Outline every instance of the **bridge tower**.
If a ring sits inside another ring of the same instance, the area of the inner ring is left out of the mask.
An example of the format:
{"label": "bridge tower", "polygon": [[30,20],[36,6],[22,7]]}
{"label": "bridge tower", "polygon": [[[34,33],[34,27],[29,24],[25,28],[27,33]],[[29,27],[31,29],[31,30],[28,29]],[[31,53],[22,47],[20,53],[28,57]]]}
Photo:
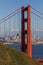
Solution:
{"label": "bridge tower", "polygon": [[[32,57],[32,46],[31,33],[31,25],[30,12],[30,6],[25,7],[27,8],[23,7],[22,8],[22,22],[21,31],[22,29],[21,34],[21,42],[22,46],[21,44],[21,49],[24,53],[25,51],[25,35],[27,35],[27,55],[30,57]],[[25,30],[25,23],[27,23],[27,30]],[[27,14],[24,13],[27,12]],[[27,18],[24,17],[27,16]]]}

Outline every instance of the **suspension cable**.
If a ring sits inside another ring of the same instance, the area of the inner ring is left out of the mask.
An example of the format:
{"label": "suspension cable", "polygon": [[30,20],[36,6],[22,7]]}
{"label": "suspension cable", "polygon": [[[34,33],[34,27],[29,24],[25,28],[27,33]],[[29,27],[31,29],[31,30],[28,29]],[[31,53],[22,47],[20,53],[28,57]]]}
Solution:
{"label": "suspension cable", "polygon": [[43,19],[43,17],[40,16],[32,11],[31,11],[33,14],[42,19]]}
{"label": "suspension cable", "polygon": [[20,12],[21,8],[20,8],[16,10],[11,13],[5,17],[1,19],[0,20],[1,21],[0,24],[4,22],[10,18],[14,16]]}
{"label": "suspension cable", "polygon": [[30,6],[33,10],[41,14],[42,16],[43,14],[43,13],[42,13],[34,8]]}

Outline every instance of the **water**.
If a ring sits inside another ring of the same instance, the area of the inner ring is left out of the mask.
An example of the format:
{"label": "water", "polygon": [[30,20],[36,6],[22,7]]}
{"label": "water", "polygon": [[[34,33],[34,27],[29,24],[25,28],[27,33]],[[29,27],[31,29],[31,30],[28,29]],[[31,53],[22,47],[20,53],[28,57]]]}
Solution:
{"label": "water", "polygon": [[32,45],[32,57],[35,58],[43,58],[43,46],[39,45]]}
{"label": "water", "polygon": [[8,46],[12,48],[16,48],[17,50],[21,50],[21,46],[20,43],[13,43],[11,44],[7,44]]}
{"label": "water", "polygon": [[[43,58],[43,46],[39,45],[32,45],[32,58]],[[21,50],[21,45],[18,43],[13,43],[15,44],[11,43],[13,44],[6,44],[12,48],[16,48],[17,50]]]}

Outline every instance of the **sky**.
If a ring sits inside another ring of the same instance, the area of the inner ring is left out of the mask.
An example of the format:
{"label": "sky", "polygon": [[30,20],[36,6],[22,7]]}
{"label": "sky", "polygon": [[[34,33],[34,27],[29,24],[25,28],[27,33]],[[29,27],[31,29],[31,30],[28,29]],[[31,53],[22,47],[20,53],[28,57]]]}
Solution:
{"label": "sky", "polygon": [[14,10],[15,10],[23,6],[27,6],[30,5],[34,8],[40,11],[41,12],[43,12],[43,0],[0,0],[0,19],[7,15]]}
{"label": "sky", "polygon": [[[36,9],[37,10],[43,13],[43,0],[0,0],[0,19],[1,19],[12,12],[22,7],[23,5],[25,7],[29,5]],[[37,23],[37,22],[36,21],[36,23]],[[16,24],[17,24],[17,23],[16,22]],[[34,24],[34,26],[35,26],[35,25]],[[37,28],[37,25],[36,26]],[[40,25],[40,27],[41,27],[41,26]]]}

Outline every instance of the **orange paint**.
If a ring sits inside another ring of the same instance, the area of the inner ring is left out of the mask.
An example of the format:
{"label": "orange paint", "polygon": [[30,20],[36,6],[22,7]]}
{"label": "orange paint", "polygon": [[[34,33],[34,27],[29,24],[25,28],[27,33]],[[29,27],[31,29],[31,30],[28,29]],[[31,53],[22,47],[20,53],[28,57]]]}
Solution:
{"label": "orange paint", "polygon": [[31,33],[31,23],[30,12],[30,6],[28,6],[28,20],[27,24],[28,22],[27,29],[27,55],[30,57],[32,57],[32,44]]}
{"label": "orange paint", "polygon": [[[31,26],[30,13],[30,6],[26,7],[27,8],[22,7],[22,24],[21,31],[22,29],[21,36],[21,40],[22,46],[21,44],[22,50],[24,53],[25,51],[25,34],[27,34],[27,55],[30,57],[32,57],[32,46],[31,33]],[[25,13],[23,12],[27,11],[27,17],[26,20],[24,15]],[[27,24],[27,30],[25,30],[25,21]]]}

